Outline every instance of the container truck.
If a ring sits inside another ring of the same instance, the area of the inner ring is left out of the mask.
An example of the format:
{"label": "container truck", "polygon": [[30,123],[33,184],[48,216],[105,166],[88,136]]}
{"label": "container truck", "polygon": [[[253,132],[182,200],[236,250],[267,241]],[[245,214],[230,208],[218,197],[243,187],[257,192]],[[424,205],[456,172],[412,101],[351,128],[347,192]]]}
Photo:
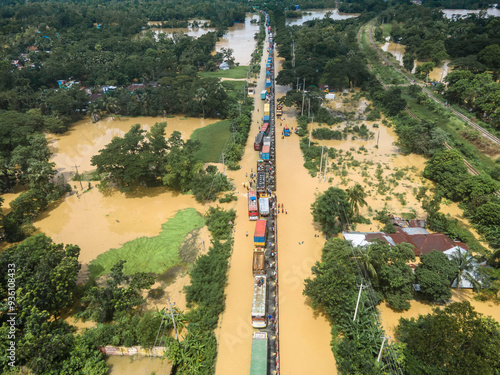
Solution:
{"label": "container truck", "polygon": [[269,205],[269,198],[267,197],[260,197],[259,200],[259,206],[260,214],[263,216],[268,216],[270,212]]}
{"label": "container truck", "polygon": [[259,151],[262,149],[262,146],[264,134],[262,133],[258,133],[255,139],[254,144],[254,150]]}
{"label": "container truck", "polygon": [[264,106],[264,115],[270,115],[270,105],[269,103],[265,103]]}
{"label": "container truck", "polygon": [[255,328],[264,328],[267,326],[266,313],[266,294],[267,288],[266,277],[265,273],[260,275],[254,275],[254,289],[253,293],[252,314],[252,326]]}
{"label": "container truck", "polygon": [[265,100],[267,95],[267,91],[266,90],[262,90],[260,96],[262,100]]}
{"label": "container truck", "polygon": [[260,129],[260,133],[264,134],[264,136],[268,134],[269,132],[269,122],[264,122]]}
{"label": "container truck", "polygon": [[258,220],[259,216],[257,200],[257,193],[254,191],[249,191],[248,194],[248,210],[249,220]]}
{"label": "container truck", "polygon": [[254,332],[253,335],[251,356],[251,360],[250,375],[267,375],[268,349],[268,337],[267,332]]}
{"label": "container truck", "polygon": [[254,244],[257,246],[265,246],[266,244],[267,225],[267,221],[265,220],[257,220],[255,229],[254,234]]}
{"label": "container truck", "polygon": [[262,160],[267,161],[269,160],[270,156],[270,146],[266,146],[268,145],[262,147],[261,155],[260,156]]}

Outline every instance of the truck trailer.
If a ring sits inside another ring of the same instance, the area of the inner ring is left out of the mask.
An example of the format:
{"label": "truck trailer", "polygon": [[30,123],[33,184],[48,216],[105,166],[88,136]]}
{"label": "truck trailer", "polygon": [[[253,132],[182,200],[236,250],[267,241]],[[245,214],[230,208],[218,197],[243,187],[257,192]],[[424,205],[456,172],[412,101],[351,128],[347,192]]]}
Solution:
{"label": "truck trailer", "polygon": [[254,275],[254,289],[253,293],[252,314],[252,326],[255,328],[265,328],[267,325],[266,312],[267,286],[266,277],[265,273],[260,275]]}
{"label": "truck trailer", "polygon": [[268,349],[268,337],[266,332],[254,332],[253,337],[252,343],[251,360],[250,375],[267,375]]}
{"label": "truck trailer", "polygon": [[270,146],[265,145],[265,146],[262,147],[262,150],[260,154],[261,159],[265,161],[269,161],[270,157]]}
{"label": "truck trailer", "polygon": [[255,229],[254,234],[254,244],[257,246],[265,246],[266,244],[267,224],[267,220],[257,220]]}
{"label": "truck trailer", "polygon": [[248,210],[249,220],[258,220],[259,216],[257,200],[257,193],[254,191],[249,191],[248,194]]}
{"label": "truck trailer", "polygon": [[260,214],[263,216],[268,216],[270,212],[269,198],[267,197],[260,197],[259,200],[259,206]]}
{"label": "truck trailer", "polygon": [[265,251],[262,247],[258,247],[254,249],[253,258],[253,268],[252,266],[253,275],[264,275],[265,273]]}
{"label": "truck trailer", "polygon": [[264,134],[259,132],[256,137],[254,143],[254,150],[259,151],[262,149],[263,140]]}

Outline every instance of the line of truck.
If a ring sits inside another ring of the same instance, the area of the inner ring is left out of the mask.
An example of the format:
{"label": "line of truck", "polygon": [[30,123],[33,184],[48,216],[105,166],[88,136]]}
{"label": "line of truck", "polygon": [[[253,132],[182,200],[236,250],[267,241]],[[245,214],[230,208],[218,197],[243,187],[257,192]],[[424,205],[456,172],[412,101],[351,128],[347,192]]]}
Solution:
{"label": "line of truck", "polygon": [[[272,244],[268,242],[268,220],[271,216],[270,191],[275,189],[274,170],[274,114],[273,42],[271,29],[269,25],[269,18],[266,13],[266,25],[268,29],[270,41],[268,49],[269,55],[266,65],[266,89],[261,92],[261,99],[264,100],[263,122],[254,143],[254,149],[259,152],[260,157],[257,163],[255,191],[249,191],[248,195],[249,203],[249,220],[255,220],[254,245],[252,262],[253,284],[253,294],[251,318],[253,327],[260,330],[253,333],[250,375],[266,375],[277,369],[274,373],[279,374],[279,368],[269,361],[269,353],[276,344],[268,342],[268,334],[265,330],[268,325],[268,310],[267,301],[269,289],[266,265],[266,247]],[[272,177],[273,184],[268,184]]]}

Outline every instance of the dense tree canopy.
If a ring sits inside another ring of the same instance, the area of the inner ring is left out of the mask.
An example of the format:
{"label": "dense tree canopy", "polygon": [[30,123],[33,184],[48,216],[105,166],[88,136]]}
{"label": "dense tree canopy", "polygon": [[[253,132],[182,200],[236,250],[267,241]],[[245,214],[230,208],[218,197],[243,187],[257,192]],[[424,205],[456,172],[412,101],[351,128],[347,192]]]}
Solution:
{"label": "dense tree canopy", "polygon": [[417,319],[401,319],[396,331],[396,338],[405,344],[404,355],[406,359],[406,369],[408,374],[456,374],[473,375],[496,374],[500,369],[500,359],[496,349],[500,343],[500,325],[490,317],[485,317],[475,311],[469,302],[452,303],[443,309],[435,308],[432,314],[421,316]]}
{"label": "dense tree canopy", "polygon": [[346,226],[352,222],[353,215],[352,208],[349,202],[349,198],[347,194],[344,190],[337,188],[331,187],[317,198],[316,201],[312,204],[311,208],[314,220],[320,224],[323,232],[329,236],[335,235],[348,227]]}
{"label": "dense tree canopy", "polygon": [[432,251],[425,255],[421,256],[420,261],[415,271],[417,282],[420,286],[421,290],[421,296],[425,299],[431,302],[439,302],[446,301],[451,298],[451,293],[450,286],[458,271],[457,265],[450,261],[446,255],[437,251]]}

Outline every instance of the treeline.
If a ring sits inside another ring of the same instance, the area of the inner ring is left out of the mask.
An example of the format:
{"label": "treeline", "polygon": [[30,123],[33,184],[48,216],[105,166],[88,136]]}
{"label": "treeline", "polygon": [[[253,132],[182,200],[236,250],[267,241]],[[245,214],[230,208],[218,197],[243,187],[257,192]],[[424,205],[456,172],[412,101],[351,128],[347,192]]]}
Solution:
{"label": "treeline", "polygon": [[[472,14],[466,17],[449,20],[439,10],[423,7],[401,5],[387,10],[381,13],[380,18],[385,23],[392,22],[390,35],[393,41],[406,45],[403,62],[406,69],[412,71],[415,59],[428,62],[417,69],[423,79],[435,66],[439,65],[445,60],[450,58],[455,70],[449,73],[444,80],[449,83],[447,87],[440,86],[438,91],[443,93],[450,103],[456,103],[471,111],[475,112],[478,118],[498,127],[500,120],[498,94],[500,90],[500,85],[497,81],[500,73],[500,34],[496,26],[497,18],[490,16]],[[376,33],[380,39],[382,32],[379,28]]]}
{"label": "treeline", "polygon": [[432,7],[440,7],[448,9],[482,9],[490,7],[492,3],[488,0],[429,0],[423,0],[422,3],[423,6]]}
{"label": "treeline", "polygon": [[[461,207],[465,210],[465,214],[474,225],[477,230],[490,245],[494,249],[500,249],[500,199],[496,194],[500,188],[500,184],[484,173],[476,176],[469,174],[461,155],[455,150],[446,150],[437,153],[429,160],[424,170],[423,176],[438,183],[437,190],[437,198],[444,197],[456,202],[461,202]],[[437,230],[446,233],[448,228],[447,220],[443,214],[439,213],[431,205],[427,210],[429,214],[430,224],[433,230]]]}

